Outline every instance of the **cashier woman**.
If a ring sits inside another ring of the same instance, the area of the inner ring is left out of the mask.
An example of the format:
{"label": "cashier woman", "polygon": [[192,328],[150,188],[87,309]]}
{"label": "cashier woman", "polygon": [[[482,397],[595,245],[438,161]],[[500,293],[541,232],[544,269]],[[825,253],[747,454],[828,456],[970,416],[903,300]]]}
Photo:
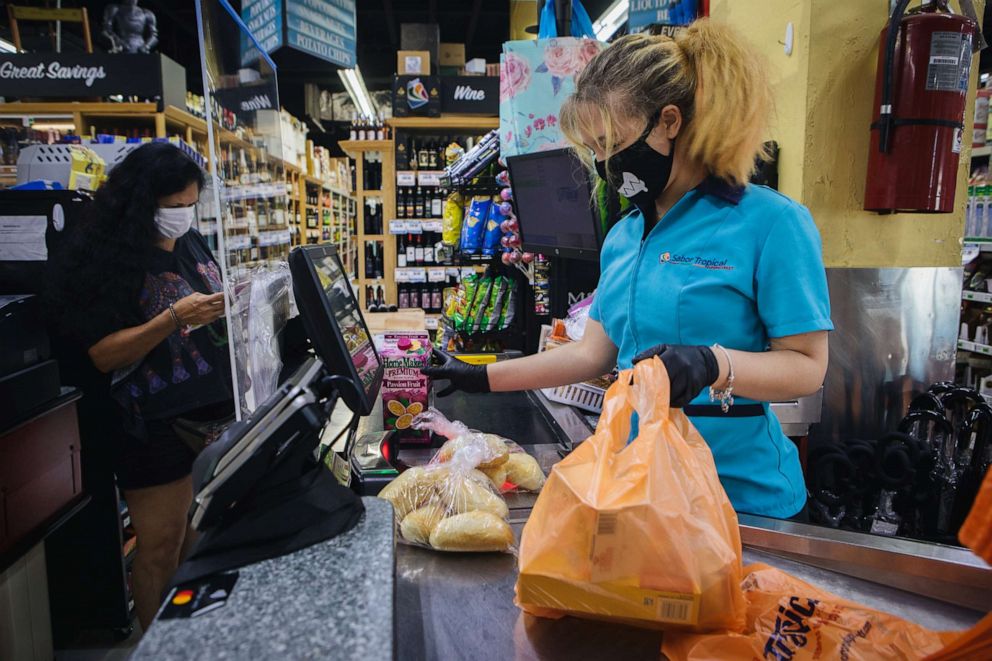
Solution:
{"label": "cashier woman", "polygon": [[119,417],[103,422],[104,442],[139,540],[132,573],[136,612],[143,627],[149,626],[169,578],[176,569],[187,534],[187,516],[192,497],[191,468],[196,452],[179,436],[177,424],[196,429],[232,415],[233,405],[221,273],[203,236],[190,228],[204,180],[202,169],[181,150],[167,143],[150,143],[134,150],[112,170],[107,181],[98,189],[87,215],[68,238],[64,252],[54,259],[52,302],[64,327],[100,372],[111,376],[110,395],[118,402]]}
{"label": "cashier woman", "polygon": [[773,105],[763,65],[735,32],[703,19],[675,38],[638,34],[622,37],[595,57],[577,80],[576,91],[563,105],[559,119],[564,133],[602,178],[635,205],[607,234],[601,253],[601,276],[582,341],[546,353],[486,366],[470,365],[445,357],[443,365],[425,371],[467,392],[512,391],[577,383],[656,355],[664,362],[672,380],[671,406],[683,407],[712,450],[721,481],[737,511],[779,518],[805,518],[806,490],[796,447],[784,434],[767,402],[792,399],[816,392],[823,382],[828,358],[828,331],[833,329],[818,231],[806,207],[772,190],[748,183]]}

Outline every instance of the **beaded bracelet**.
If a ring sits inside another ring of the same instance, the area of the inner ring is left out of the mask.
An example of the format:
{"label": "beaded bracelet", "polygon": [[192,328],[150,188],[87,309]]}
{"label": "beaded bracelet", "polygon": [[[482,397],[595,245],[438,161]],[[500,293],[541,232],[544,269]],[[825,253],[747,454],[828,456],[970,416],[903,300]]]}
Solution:
{"label": "beaded bracelet", "polygon": [[174,308],[174,305],[170,303],[168,307],[173,321],[176,327],[176,331],[182,331],[183,325],[180,320]]}
{"label": "beaded bracelet", "polygon": [[721,390],[717,390],[711,386],[709,390],[710,401],[719,401],[723,413],[728,413],[730,408],[734,404],[733,391],[735,376],[733,363],[730,354],[725,348],[718,344],[713,344],[713,350],[720,349],[726,357],[728,362],[728,373],[727,384],[725,388]]}

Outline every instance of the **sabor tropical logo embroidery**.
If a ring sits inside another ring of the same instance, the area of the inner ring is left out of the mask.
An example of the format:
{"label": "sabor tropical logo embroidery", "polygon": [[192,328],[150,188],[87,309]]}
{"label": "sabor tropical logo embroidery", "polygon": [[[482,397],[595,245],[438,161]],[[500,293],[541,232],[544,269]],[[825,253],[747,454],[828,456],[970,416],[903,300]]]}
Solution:
{"label": "sabor tropical logo embroidery", "polygon": [[788,661],[793,659],[799,649],[806,647],[811,630],[809,620],[815,612],[819,600],[809,599],[803,599],[797,596],[791,596],[787,606],[782,605],[778,607],[779,614],[776,618],[773,630],[770,634],[763,650],[764,658],[776,661]]}
{"label": "sabor tropical logo embroidery", "polygon": [[622,184],[617,191],[625,197],[631,198],[635,195],[642,192],[647,192],[647,188],[644,182],[629,172],[623,172],[623,180]]}
{"label": "sabor tropical logo embroidery", "polygon": [[734,266],[728,264],[728,260],[711,259],[698,256],[676,254],[666,251],[660,254],[659,259],[660,265],[692,266],[709,270],[734,270]]}

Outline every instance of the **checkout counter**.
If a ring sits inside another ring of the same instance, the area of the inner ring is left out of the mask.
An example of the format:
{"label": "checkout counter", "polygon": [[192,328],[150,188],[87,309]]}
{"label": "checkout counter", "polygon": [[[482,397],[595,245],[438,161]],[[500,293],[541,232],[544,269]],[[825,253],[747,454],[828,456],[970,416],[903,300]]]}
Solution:
{"label": "checkout counter", "polygon": [[[662,633],[611,624],[577,619],[545,620],[524,615],[513,603],[517,561],[509,554],[444,553],[397,543],[391,506],[380,499],[363,495],[364,512],[350,530],[291,552],[237,568],[238,577],[223,606],[183,619],[167,619],[168,599],[132,658],[268,658],[282,655],[291,657],[435,659],[651,659],[658,658]],[[959,630],[972,626],[992,605],[992,570],[967,550],[835,530],[744,515],[741,520],[745,564],[760,561],[782,569],[837,594],[938,630]],[[496,432],[515,441],[536,458],[546,474],[561,457],[590,434],[590,422],[575,409],[548,401],[540,392],[475,395],[456,393],[435,403],[444,414],[479,430]],[[352,396],[349,409],[367,414],[341,428],[352,430],[355,437],[382,432],[381,399],[359,402]],[[507,496],[511,525],[518,536],[536,500],[535,494],[512,494]],[[433,449],[400,449],[398,459],[407,466],[427,463]],[[786,413],[794,415],[798,407],[792,404]]]}

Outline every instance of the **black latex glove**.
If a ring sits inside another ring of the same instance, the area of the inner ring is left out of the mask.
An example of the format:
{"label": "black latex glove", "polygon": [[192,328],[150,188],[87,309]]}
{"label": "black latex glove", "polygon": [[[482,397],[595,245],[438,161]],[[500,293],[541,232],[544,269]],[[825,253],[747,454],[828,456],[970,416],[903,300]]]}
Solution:
{"label": "black latex glove", "polygon": [[677,408],[684,408],[705,388],[713,384],[719,376],[719,366],[715,355],[709,347],[703,346],[671,345],[661,343],[636,355],[633,360],[634,364],[657,355],[665,365],[671,383],[670,406]]}
{"label": "black latex glove", "polygon": [[460,360],[439,349],[434,349],[432,356],[432,366],[422,368],[421,373],[433,379],[450,380],[449,385],[437,394],[442,398],[458,390],[471,393],[489,393],[490,389],[486,365],[471,365]]}

